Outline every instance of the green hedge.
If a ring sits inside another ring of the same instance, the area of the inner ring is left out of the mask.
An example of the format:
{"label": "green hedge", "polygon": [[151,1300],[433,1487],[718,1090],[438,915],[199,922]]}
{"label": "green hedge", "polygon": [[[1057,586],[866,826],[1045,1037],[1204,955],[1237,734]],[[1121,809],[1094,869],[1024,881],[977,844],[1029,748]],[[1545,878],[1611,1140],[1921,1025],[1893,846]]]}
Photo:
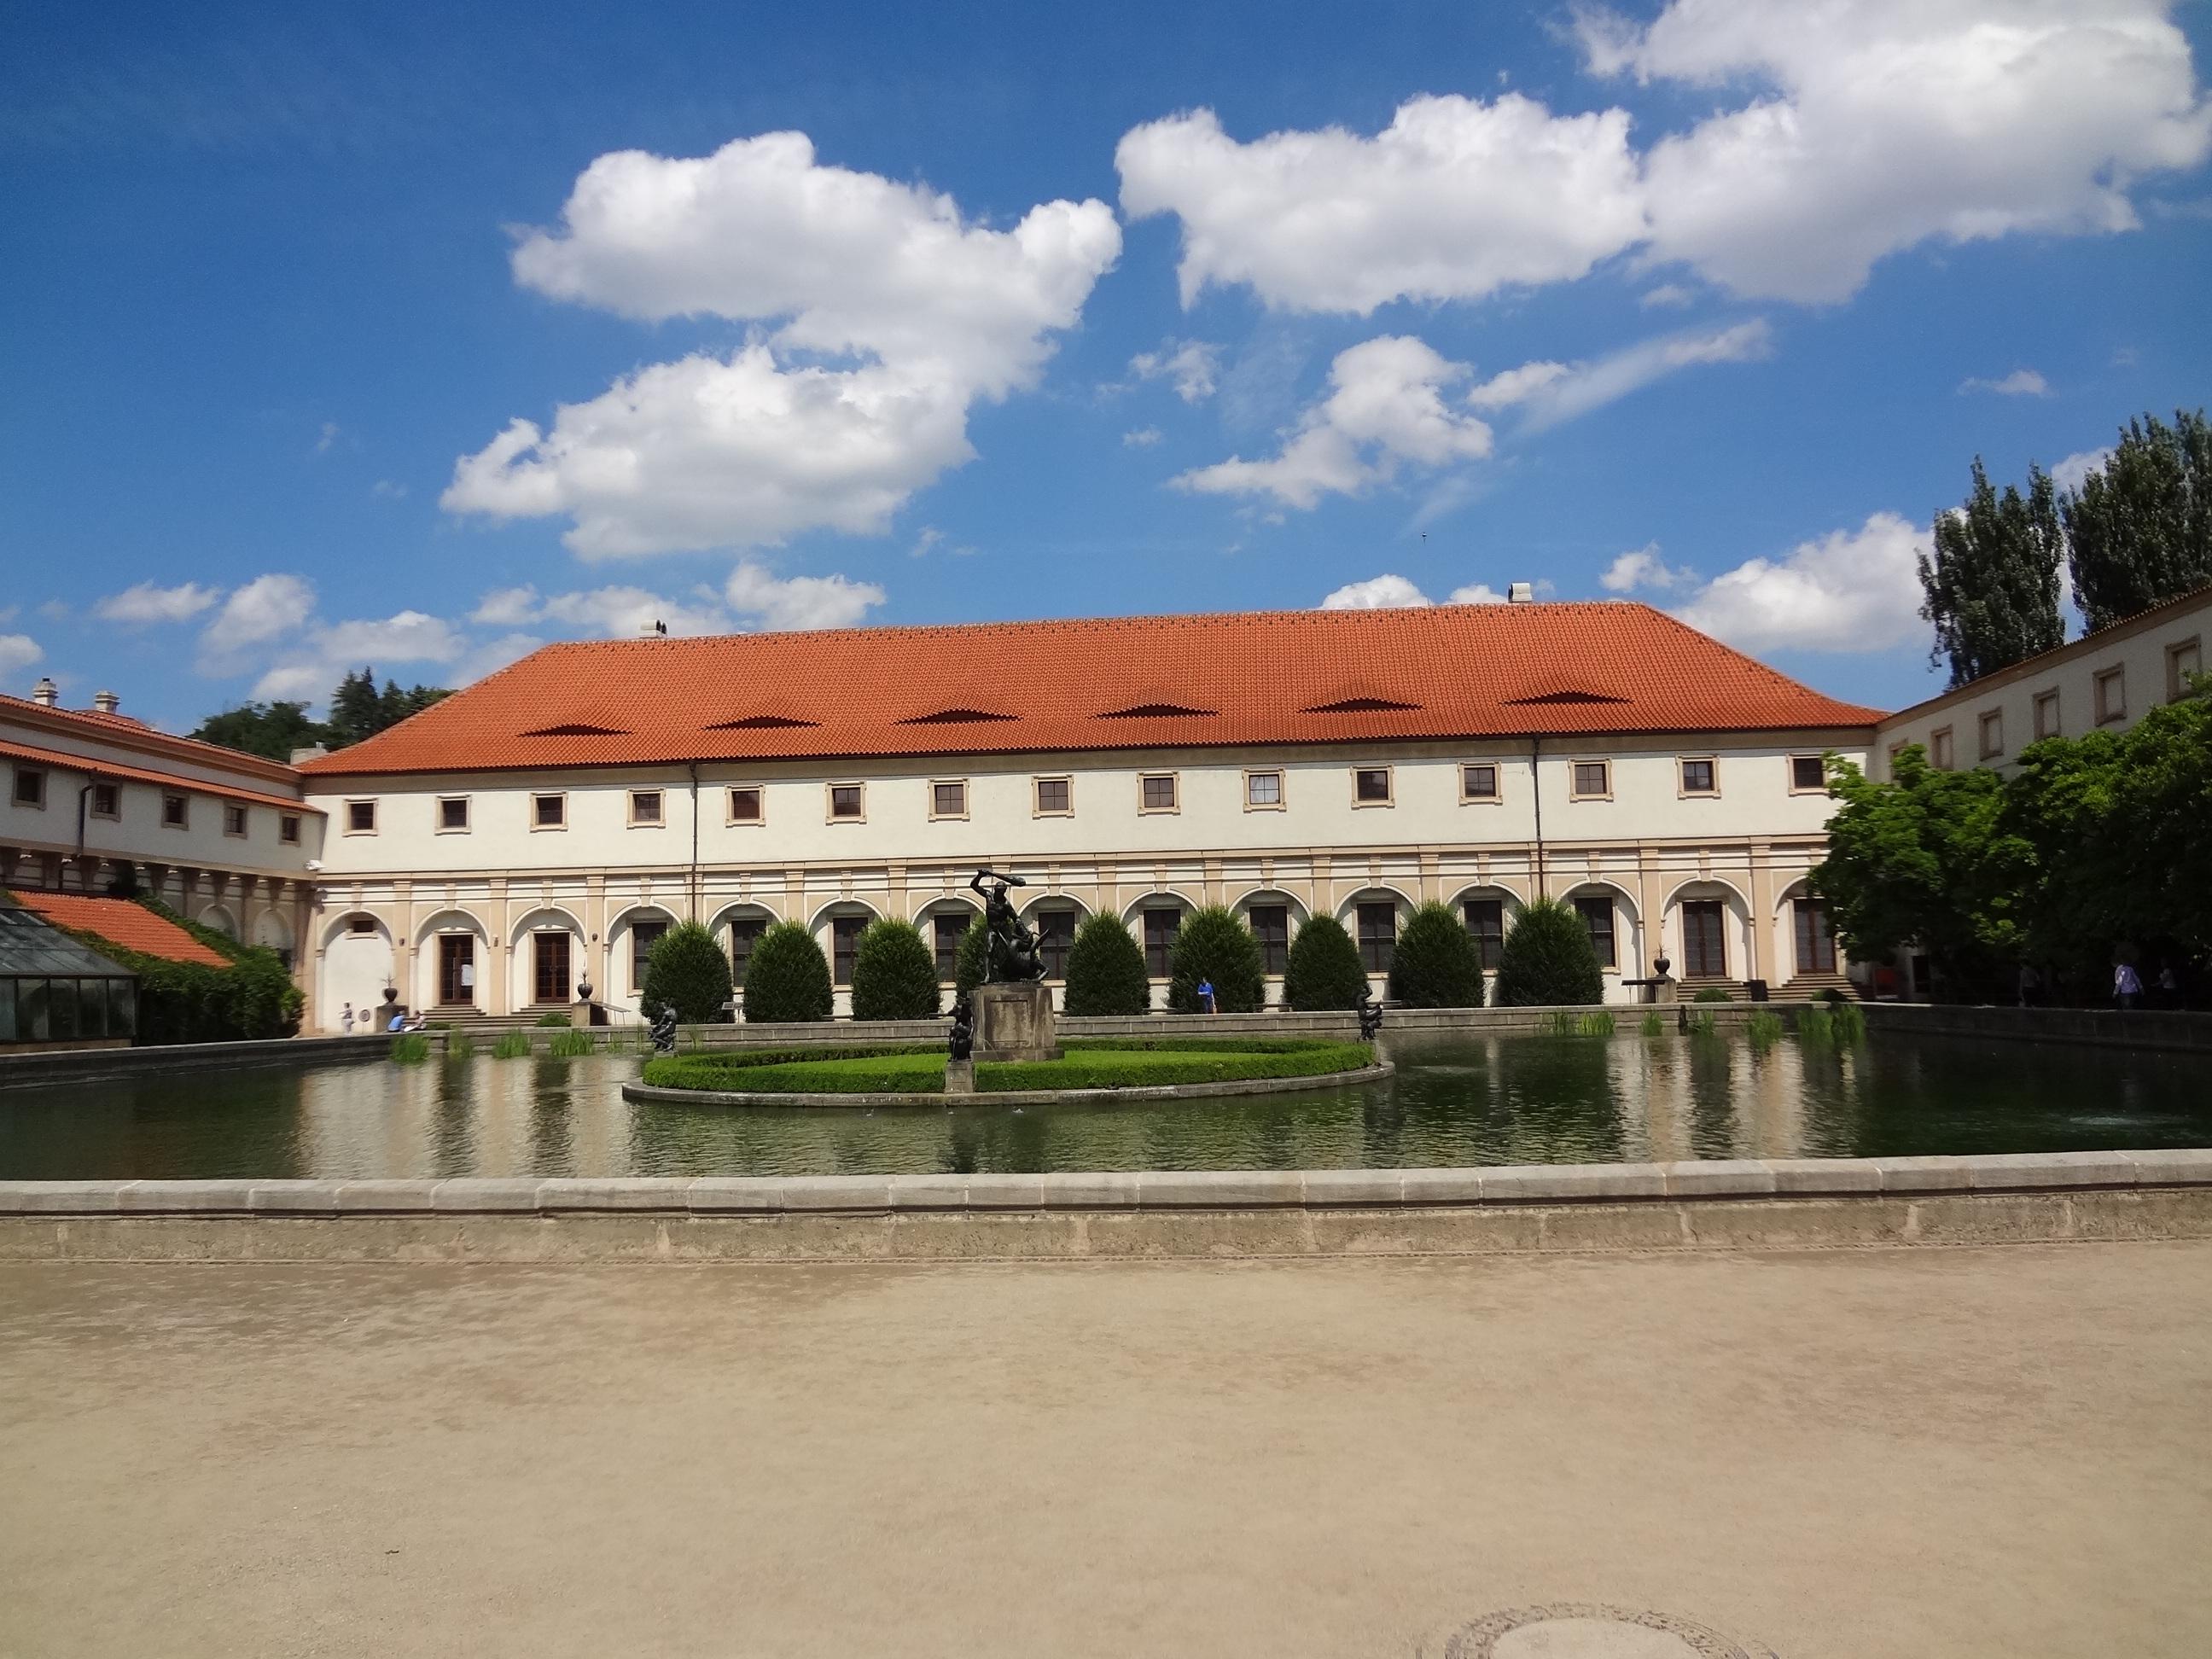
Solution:
{"label": "green hedge", "polygon": [[1259,1012],[1264,1005],[1265,968],[1259,945],[1247,923],[1223,906],[1207,906],[1193,910],[1182,919],[1170,949],[1170,1010],[1184,1013],[1205,1012],[1196,989],[1201,981],[1210,981],[1215,991],[1216,1012],[1244,1013]]}
{"label": "green hedge", "polygon": [[1358,1069],[1372,1064],[1372,1050],[1367,1044],[1328,1044],[1292,1052],[1156,1053],[1139,1064],[1110,1051],[1073,1051],[1060,1060],[981,1064],[976,1067],[977,1090],[983,1093],[1040,1089],[1103,1089],[1312,1076]]}
{"label": "green hedge", "polygon": [[756,942],[747,968],[743,995],[744,1016],[749,1024],[828,1021],[833,1012],[833,995],[829,967],[821,948],[809,931],[798,922],[784,921],[769,927]]}
{"label": "green hedge", "polygon": [[1497,1006],[1595,1005],[1603,1000],[1603,977],[1590,933],[1579,912],[1561,901],[1545,899],[1525,907],[1504,943],[1495,991]]}
{"label": "green hedge", "polygon": [[861,1020],[932,1018],[940,1014],[940,994],[933,953],[917,928],[908,922],[888,918],[877,920],[863,930],[856,944],[852,984],[853,1018]]}
{"label": "green hedge", "polygon": [[1389,982],[1390,1000],[1405,1006],[1424,1008],[1475,1008],[1483,1006],[1484,983],[1478,947],[1464,922],[1447,906],[1431,902],[1414,908],[1397,939]]}
{"label": "green hedge", "polygon": [[[1358,1069],[1374,1063],[1370,1046],[1314,1039],[1258,1039],[1243,1045],[1223,1038],[1202,1048],[1195,1043],[1076,1047],[1060,1060],[978,1064],[977,1088],[984,1093],[1035,1089],[1103,1089],[1323,1074]],[[883,1092],[941,1093],[945,1056],[941,1045],[844,1045],[685,1054],[650,1059],[643,1067],[643,1080],[651,1086],[712,1091],[848,1093]]]}
{"label": "green hedge", "polygon": [[129,949],[88,932],[62,928],[131,973],[137,978],[137,1043],[143,1046],[266,1039],[296,1036],[305,999],[276,952],[264,947],[242,945],[227,935],[187,920],[156,899],[141,894],[131,901],[175,925],[227,961],[227,967],[173,961]]}
{"label": "green hedge", "polygon": [[707,927],[696,921],[684,921],[667,929],[650,948],[641,994],[641,1012],[649,1021],[663,1008],[672,1006],[680,1023],[723,1023],[733,993],[729,959]]}
{"label": "green hedge", "polygon": [[1142,951],[1126,926],[1114,915],[1103,913],[1089,916],[1077,930],[1067,958],[1064,1012],[1077,1017],[1139,1015],[1150,1011],[1150,983]]}
{"label": "green hedge", "polygon": [[1311,917],[1301,926],[1292,944],[1286,965],[1285,1002],[1289,1007],[1300,1012],[1355,1010],[1370,988],[1357,948],[1342,925],[1326,915]]}

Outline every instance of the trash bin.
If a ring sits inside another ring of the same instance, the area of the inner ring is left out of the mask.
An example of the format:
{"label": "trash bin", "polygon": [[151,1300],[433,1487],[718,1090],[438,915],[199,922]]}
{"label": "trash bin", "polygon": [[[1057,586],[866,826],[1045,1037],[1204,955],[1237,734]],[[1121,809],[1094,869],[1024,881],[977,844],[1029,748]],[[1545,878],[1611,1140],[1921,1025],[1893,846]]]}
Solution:
{"label": "trash bin", "polygon": [[1763,1003],[1769,1000],[1767,982],[1759,978],[1747,981],[1747,999],[1753,1003]]}

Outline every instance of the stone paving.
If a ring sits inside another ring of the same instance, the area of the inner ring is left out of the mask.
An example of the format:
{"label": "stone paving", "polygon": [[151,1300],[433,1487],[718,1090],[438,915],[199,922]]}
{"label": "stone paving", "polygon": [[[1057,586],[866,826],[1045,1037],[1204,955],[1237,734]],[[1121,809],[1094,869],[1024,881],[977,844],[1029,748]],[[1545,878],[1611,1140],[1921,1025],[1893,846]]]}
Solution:
{"label": "stone paving", "polygon": [[0,1655],[1391,1655],[1410,1659],[1667,1659],[1686,1653],[1848,1659],[2212,1653],[2204,1543],[2212,1528],[2212,1241],[1749,1254],[1139,1263],[588,1267],[0,1263]]}

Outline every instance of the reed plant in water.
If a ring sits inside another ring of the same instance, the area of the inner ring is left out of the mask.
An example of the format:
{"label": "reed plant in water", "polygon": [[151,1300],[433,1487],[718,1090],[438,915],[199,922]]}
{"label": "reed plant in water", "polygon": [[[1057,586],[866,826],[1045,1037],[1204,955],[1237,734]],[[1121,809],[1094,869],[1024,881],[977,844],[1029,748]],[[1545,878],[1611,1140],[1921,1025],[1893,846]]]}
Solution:
{"label": "reed plant in water", "polygon": [[510,1030],[501,1033],[490,1049],[491,1057],[499,1060],[528,1057],[532,1052],[532,1041],[527,1030]]}
{"label": "reed plant in water", "polygon": [[393,1061],[404,1064],[419,1063],[428,1060],[430,1049],[429,1039],[425,1033],[413,1032],[395,1036],[390,1047],[390,1057]]}
{"label": "reed plant in water", "polygon": [[447,1035],[445,1046],[445,1057],[447,1060],[472,1059],[477,1051],[477,1044],[473,1035],[465,1031],[452,1030]]}
{"label": "reed plant in water", "polygon": [[1784,1026],[1779,1015],[1770,1010],[1761,1009],[1752,1013],[1747,1026],[1748,1038],[1754,1049],[1764,1050],[1779,1040],[1784,1033]]}
{"label": "reed plant in water", "polygon": [[1615,1024],[1613,1016],[1608,1012],[1601,1011],[1582,1015],[1577,1025],[1580,1035],[1609,1038],[1614,1034]]}
{"label": "reed plant in water", "polygon": [[1712,1037],[1717,1035],[1717,1023],[1714,1015],[1708,1011],[1686,1014],[1681,1027],[1689,1035],[1700,1037]]}
{"label": "reed plant in water", "polygon": [[593,1040],[589,1031],[572,1029],[553,1032],[549,1042],[548,1052],[552,1057],[570,1058],[590,1054],[593,1049]]}
{"label": "reed plant in water", "polygon": [[1836,1042],[1854,1045],[1864,1042],[1867,1036],[1867,1027],[1863,1011],[1856,1003],[1843,1002],[1835,1005],[1829,1012]]}
{"label": "reed plant in water", "polygon": [[1664,1036],[1666,1028],[1664,1019],[1661,1014],[1655,1010],[1645,1012],[1640,1022],[1640,1033],[1647,1038]]}

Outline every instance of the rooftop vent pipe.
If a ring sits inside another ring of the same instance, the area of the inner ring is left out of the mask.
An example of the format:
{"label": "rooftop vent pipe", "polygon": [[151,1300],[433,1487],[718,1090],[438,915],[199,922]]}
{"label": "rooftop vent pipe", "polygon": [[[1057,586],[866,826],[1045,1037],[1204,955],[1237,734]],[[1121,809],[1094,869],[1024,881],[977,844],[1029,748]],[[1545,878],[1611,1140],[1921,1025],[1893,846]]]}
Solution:
{"label": "rooftop vent pipe", "polygon": [[1533,601],[1533,585],[1527,581],[1513,581],[1509,584],[1508,602],[1516,604],[1528,603]]}
{"label": "rooftop vent pipe", "polygon": [[111,690],[103,690],[96,693],[93,700],[93,706],[96,711],[106,714],[115,714],[119,708],[119,696]]}
{"label": "rooftop vent pipe", "polygon": [[638,635],[642,638],[662,638],[667,635],[667,627],[664,620],[650,620],[641,623]]}

